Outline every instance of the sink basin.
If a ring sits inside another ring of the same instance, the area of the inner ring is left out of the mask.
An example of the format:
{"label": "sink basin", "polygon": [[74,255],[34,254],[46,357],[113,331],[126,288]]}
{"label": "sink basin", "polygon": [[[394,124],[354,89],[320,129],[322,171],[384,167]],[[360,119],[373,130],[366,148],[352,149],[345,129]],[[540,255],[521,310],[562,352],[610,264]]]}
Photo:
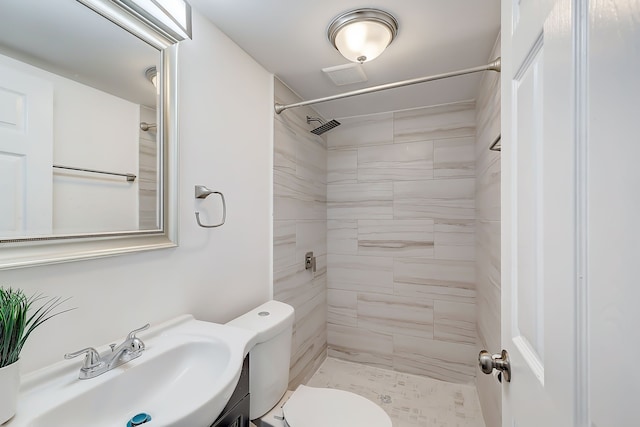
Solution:
{"label": "sink basin", "polygon": [[240,376],[243,360],[254,333],[229,326],[199,321],[187,315],[172,320],[138,335],[146,343],[146,349],[140,357],[92,379],[80,380],[76,377],[81,364],[77,361],[63,361],[25,377],[22,383],[16,415],[6,426],[50,427],[55,426],[127,426],[127,422],[136,414],[148,413],[152,420],[143,425],[151,427],[170,426],[209,427],[221,412],[231,396]]}

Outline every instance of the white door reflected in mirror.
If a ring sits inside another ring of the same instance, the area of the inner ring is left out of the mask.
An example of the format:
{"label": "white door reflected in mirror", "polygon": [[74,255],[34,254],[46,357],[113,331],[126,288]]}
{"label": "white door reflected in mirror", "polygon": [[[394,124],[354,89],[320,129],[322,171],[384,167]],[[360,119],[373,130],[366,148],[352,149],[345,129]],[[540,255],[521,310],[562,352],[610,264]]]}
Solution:
{"label": "white door reflected in mirror", "polygon": [[51,168],[53,152],[53,86],[46,80],[24,74],[0,64],[0,75],[2,75],[2,85],[0,89],[0,192],[3,202],[3,207],[0,211],[0,233],[5,236],[48,235],[52,233],[52,183]]}

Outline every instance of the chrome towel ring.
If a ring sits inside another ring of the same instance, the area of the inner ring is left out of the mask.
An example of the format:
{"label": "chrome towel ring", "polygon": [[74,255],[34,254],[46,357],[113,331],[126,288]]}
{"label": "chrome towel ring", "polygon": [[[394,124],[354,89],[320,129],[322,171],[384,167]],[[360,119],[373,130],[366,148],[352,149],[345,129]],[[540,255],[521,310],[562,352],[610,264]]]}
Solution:
{"label": "chrome towel ring", "polygon": [[216,191],[209,190],[206,186],[200,185],[195,185],[195,198],[200,199],[204,199],[211,194],[216,194],[220,195],[222,201],[223,213],[222,221],[218,224],[208,225],[201,223],[199,216],[200,212],[196,211],[195,214],[197,223],[200,227],[207,228],[213,228],[222,226],[225,222],[226,218],[226,204],[225,199],[223,193]]}

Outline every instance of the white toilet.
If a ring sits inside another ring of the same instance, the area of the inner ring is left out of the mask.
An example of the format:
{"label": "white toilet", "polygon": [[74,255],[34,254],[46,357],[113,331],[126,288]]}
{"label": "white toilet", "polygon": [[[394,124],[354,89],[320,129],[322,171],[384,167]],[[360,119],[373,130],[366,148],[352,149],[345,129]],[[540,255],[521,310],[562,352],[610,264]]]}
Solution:
{"label": "white toilet", "polygon": [[[250,367],[249,380],[250,402],[250,419],[255,420],[270,412],[280,401],[287,391],[294,313],[294,309],[285,303],[274,301],[270,301],[229,322],[228,325],[256,331],[256,338],[250,344]],[[301,385],[290,396],[282,408],[284,419],[281,426],[297,427],[392,427],[391,420],[381,407],[363,397],[350,392],[332,389],[308,387]],[[270,418],[267,424],[276,426]]]}

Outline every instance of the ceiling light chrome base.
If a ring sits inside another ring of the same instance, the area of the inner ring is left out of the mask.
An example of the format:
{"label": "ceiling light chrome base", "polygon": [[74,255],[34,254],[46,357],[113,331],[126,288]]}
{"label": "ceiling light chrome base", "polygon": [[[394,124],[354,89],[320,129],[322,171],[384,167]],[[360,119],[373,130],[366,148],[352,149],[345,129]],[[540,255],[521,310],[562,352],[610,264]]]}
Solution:
{"label": "ceiling light chrome base", "polygon": [[[398,32],[398,22],[392,15],[387,12],[378,9],[368,8],[361,8],[344,13],[333,19],[329,26],[327,31],[328,39],[337,50],[340,50],[336,42],[336,37],[340,31],[350,24],[365,21],[374,22],[383,25],[389,30],[391,37],[389,44],[393,42]],[[360,57],[357,62],[362,62],[366,61],[367,57]]]}

